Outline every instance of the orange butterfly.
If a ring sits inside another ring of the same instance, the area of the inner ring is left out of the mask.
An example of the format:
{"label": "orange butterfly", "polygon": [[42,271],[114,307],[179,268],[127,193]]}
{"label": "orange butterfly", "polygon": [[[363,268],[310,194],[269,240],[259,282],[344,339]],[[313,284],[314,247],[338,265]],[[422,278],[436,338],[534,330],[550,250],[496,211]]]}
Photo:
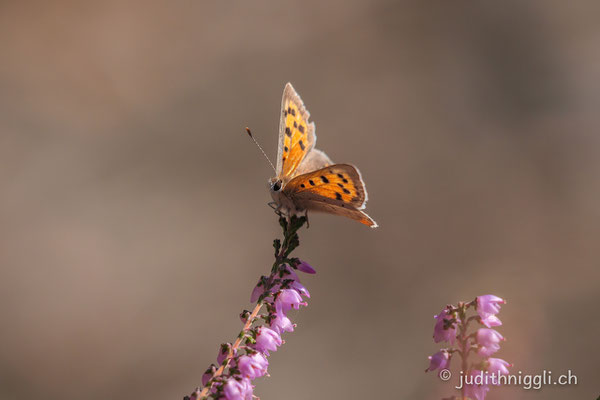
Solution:
{"label": "orange butterfly", "polygon": [[325,153],[314,148],[316,139],[314,122],[308,122],[309,114],[299,96],[290,83],[286,83],[283,94],[279,133],[279,141],[276,176],[269,180],[271,195],[278,209],[290,214],[306,211],[317,211],[349,217],[373,228],[379,226],[363,211],[368,198],[364,183],[357,168],[348,164],[334,164]]}

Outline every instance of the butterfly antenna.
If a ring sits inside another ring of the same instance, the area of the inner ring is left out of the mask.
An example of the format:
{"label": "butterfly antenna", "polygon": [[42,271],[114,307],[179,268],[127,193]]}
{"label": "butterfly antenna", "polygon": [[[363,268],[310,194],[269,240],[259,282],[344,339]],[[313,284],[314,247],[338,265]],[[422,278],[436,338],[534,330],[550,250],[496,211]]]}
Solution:
{"label": "butterfly antenna", "polygon": [[252,134],[250,129],[247,127],[245,128],[249,136],[260,150],[271,166],[275,172],[276,174],[276,170],[273,164],[266,154],[263,149],[257,141]]}

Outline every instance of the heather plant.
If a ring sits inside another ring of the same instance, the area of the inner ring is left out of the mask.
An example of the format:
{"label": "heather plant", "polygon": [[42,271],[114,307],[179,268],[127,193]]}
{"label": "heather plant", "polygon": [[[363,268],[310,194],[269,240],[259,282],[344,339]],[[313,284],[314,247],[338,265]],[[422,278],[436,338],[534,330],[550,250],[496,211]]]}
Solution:
{"label": "heather plant", "polygon": [[[503,299],[494,295],[482,295],[470,302],[460,302],[455,305],[448,305],[436,316],[433,337],[435,343],[444,342],[449,343],[451,347],[441,349],[429,358],[430,364],[425,372],[438,370],[440,377],[445,380],[451,375],[449,371],[452,360],[458,355],[461,370],[460,397],[453,396],[445,400],[460,399],[484,400],[491,387],[501,384],[499,376],[508,374],[511,364],[503,359],[490,357],[500,349],[500,343],[506,339],[493,328],[503,324],[497,316],[500,310],[501,305],[507,302]],[[477,323],[480,327],[475,330],[471,329],[470,323]]]}
{"label": "heather plant", "polygon": [[201,399],[250,400],[254,397],[252,381],[267,374],[269,364],[268,359],[270,352],[275,351],[283,344],[282,333],[291,332],[297,327],[288,317],[288,311],[307,305],[305,298],[311,297],[308,291],[300,282],[297,271],[314,275],[315,271],[308,263],[289,256],[299,245],[299,238],[297,232],[307,221],[305,216],[292,216],[288,218],[280,216],[279,222],[283,230],[283,241],[274,239],[275,260],[268,276],[261,276],[251,294],[250,301],[256,303],[252,311],[245,310],[239,315],[244,326],[233,343],[225,343],[220,346],[217,357],[217,364],[211,364],[202,377],[202,387],[197,388],[190,396],[186,396],[184,400],[196,400]]}

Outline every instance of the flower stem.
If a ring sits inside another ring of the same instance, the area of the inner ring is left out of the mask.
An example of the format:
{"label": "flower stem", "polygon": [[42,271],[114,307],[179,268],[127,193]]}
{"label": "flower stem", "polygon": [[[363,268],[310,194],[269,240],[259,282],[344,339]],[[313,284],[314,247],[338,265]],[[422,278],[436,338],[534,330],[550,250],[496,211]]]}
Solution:
{"label": "flower stem", "polygon": [[[463,304],[459,303],[458,310],[460,322],[459,334],[460,354],[462,363],[461,364],[461,368],[464,375],[466,376],[468,367],[467,358],[468,360],[468,352],[467,347],[468,337],[466,336],[468,321],[465,317],[466,317],[466,308]],[[465,400],[465,385],[462,385],[461,392],[461,399]]]}
{"label": "flower stem", "polygon": [[[281,216],[279,222],[283,230],[284,237],[282,243],[277,239],[274,244],[276,250],[275,259],[269,279],[269,283],[278,271],[280,266],[286,262],[289,262],[287,258],[292,251],[299,245],[299,241],[297,233],[298,229],[306,222],[306,217],[298,217],[294,216],[287,218]],[[264,303],[264,298],[261,296],[252,312],[246,321],[242,330],[233,344],[230,348],[226,358],[212,376],[200,393],[196,392],[195,399],[207,399],[211,390],[218,377],[222,375],[227,368],[231,360],[242,343],[247,333],[256,319]],[[271,286],[265,288],[268,292],[271,288]]]}
{"label": "flower stem", "polygon": [[234,343],[229,350],[229,354],[228,354],[226,359],[216,371],[211,379],[211,382],[204,387],[197,398],[201,399],[205,399],[207,396],[211,388],[215,378],[221,375],[227,367],[230,360],[233,356],[240,345],[244,337],[245,332],[247,332],[254,321],[260,310],[262,308],[263,302],[259,301],[252,312]]}

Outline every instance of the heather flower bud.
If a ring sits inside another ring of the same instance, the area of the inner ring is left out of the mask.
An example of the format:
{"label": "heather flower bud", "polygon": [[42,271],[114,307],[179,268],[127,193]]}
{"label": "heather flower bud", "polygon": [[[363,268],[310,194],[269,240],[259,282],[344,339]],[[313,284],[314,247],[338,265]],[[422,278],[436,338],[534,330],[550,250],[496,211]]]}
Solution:
{"label": "heather flower bud", "polygon": [[267,279],[265,276],[261,276],[257,284],[253,289],[252,293],[251,294],[250,301],[251,303],[255,303],[264,292],[265,290],[265,285],[267,281]]}
{"label": "heather flower bud", "polygon": [[205,372],[202,376],[201,383],[202,381],[202,386],[205,386],[212,377],[214,374],[216,370],[216,366],[213,364],[211,364],[211,365]]}
{"label": "heather flower bud", "polygon": [[299,271],[310,274],[316,274],[316,270],[310,265],[306,262],[305,261],[301,261],[296,267]]}
{"label": "heather flower bud", "polygon": [[450,355],[446,349],[443,349],[428,357],[430,361],[430,366],[424,371],[426,372],[433,371],[437,369],[444,369],[448,367],[450,363]]}
{"label": "heather flower bud", "polygon": [[447,309],[445,308],[438,315],[433,317],[437,320],[434,328],[434,332],[433,336],[435,344],[441,341],[451,342],[449,343],[453,344],[456,338],[457,329],[455,322],[449,322],[453,320],[449,314]]}
{"label": "heather flower bud", "polygon": [[[228,357],[231,347],[231,343],[225,343],[220,346],[219,352],[217,358],[217,364],[222,364],[224,360]],[[235,351],[234,354],[235,356]]]}
{"label": "heather flower bud", "polygon": [[283,279],[299,280],[299,278],[295,271],[294,271],[290,266],[286,265],[280,273],[280,277]]}
{"label": "heather flower bud", "polygon": [[246,323],[250,315],[251,315],[250,311],[247,310],[243,310],[241,314],[240,312],[240,319],[242,323]]}

